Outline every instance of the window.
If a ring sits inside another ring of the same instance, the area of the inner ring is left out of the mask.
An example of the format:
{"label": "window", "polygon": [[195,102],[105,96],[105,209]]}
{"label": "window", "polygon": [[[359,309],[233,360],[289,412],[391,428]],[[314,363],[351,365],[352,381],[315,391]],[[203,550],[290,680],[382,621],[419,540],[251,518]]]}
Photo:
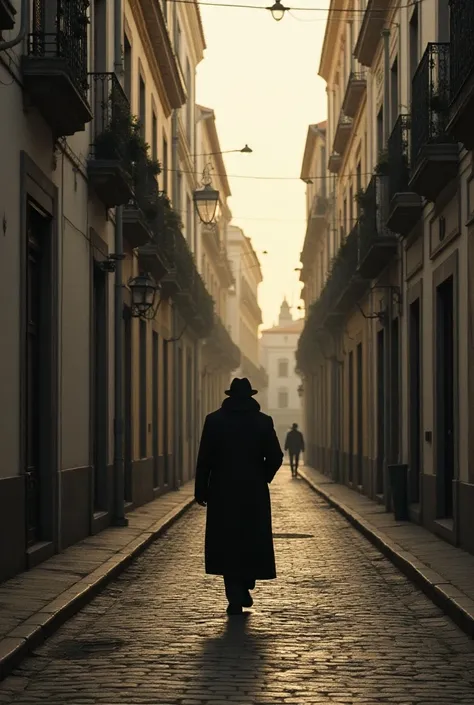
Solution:
{"label": "window", "polygon": [[128,39],[127,35],[125,35],[124,40],[124,90],[127,97],[129,101],[131,101],[132,79],[132,54],[131,45]]}
{"label": "window", "polygon": [[[93,25],[94,33],[94,65],[96,73],[106,71],[107,59],[107,33],[106,10],[106,4],[105,0],[95,0],[94,7]],[[125,51],[128,41],[125,36]]]}
{"label": "window", "polygon": [[189,245],[191,249],[193,249],[192,234],[192,202],[188,193],[186,196],[186,237]]}
{"label": "window", "polygon": [[192,139],[192,110],[193,104],[192,95],[191,74],[191,70],[189,61],[187,58],[186,63],[186,85],[188,97],[186,103],[186,129],[187,137],[189,145],[191,145]]}
{"label": "window", "polygon": [[140,74],[139,81],[139,109],[140,129],[141,135],[145,140],[146,136],[146,93],[145,82]]}
{"label": "window", "polygon": [[288,377],[288,360],[286,359],[280,359],[278,362],[278,376],[281,377]]}
{"label": "window", "polygon": [[409,50],[410,72],[410,78],[412,80],[418,65],[419,47],[419,37],[418,14],[418,6],[415,6],[410,22],[409,31]]}
{"label": "window", "polygon": [[182,217],[182,173],[178,170],[176,183],[177,191],[175,200],[176,202],[176,209],[180,217]]}
{"label": "window", "polygon": [[376,127],[377,131],[377,162],[378,160],[378,155],[383,151],[384,147],[384,114],[383,107],[381,107],[378,113],[377,118],[377,123]]}
{"label": "window", "polygon": [[175,48],[175,53],[177,58],[180,63],[181,59],[181,29],[179,24],[177,21],[176,27]]}
{"label": "window", "polygon": [[398,57],[394,62],[391,69],[390,101],[390,113],[391,123],[392,127],[393,127],[398,117],[398,106],[399,100],[398,83],[399,79],[398,72]]}
{"label": "window", "polygon": [[282,409],[283,408],[287,408],[288,406],[288,390],[286,389],[280,389],[278,392],[278,408]]}
{"label": "window", "polygon": [[163,184],[163,189],[167,194],[168,190],[168,144],[164,135],[163,138],[163,151],[162,162]]}
{"label": "window", "polygon": [[158,160],[158,122],[155,110],[153,110],[152,115],[152,143],[151,148],[152,160]]}
{"label": "window", "polygon": [[139,438],[140,458],[147,458],[147,347],[147,329],[145,321],[140,320],[139,335],[139,362],[140,360],[139,375]]}

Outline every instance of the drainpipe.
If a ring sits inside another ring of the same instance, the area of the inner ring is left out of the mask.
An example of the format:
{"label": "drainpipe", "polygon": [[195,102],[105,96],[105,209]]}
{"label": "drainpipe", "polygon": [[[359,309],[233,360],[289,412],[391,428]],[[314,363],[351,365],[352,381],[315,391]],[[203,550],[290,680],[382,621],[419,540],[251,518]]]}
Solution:
{"label": "drainpipe", "polygon": [[390,119],[391,115],[390,96],[390,30],[385,28],[382,32],[384,47],[384,115],[383,136],[384,148],[386,148],[390,132]]}
{"label": "drainpipe", "polygon": [[[115,374],[114,415],[114,514],[113,523],[117,526],[128,526],[128,521],[125,516],[124,507],[124,419],[123,362],[123,263],[122,259],[123,253],[123,206],[117,206],[115,213],[115,255],[117,256],[115,274],[114,303],[114,352]],[[115,71],[120,78],[123,72],[122,61],[122,0],[115,0],[114,7],[114,65]]]}
{"label": "drainpipe", "polygon": [[8,41],[0,42],[0,51],[4,51],[12,48],[21,43],[27,35],[29,22],[29,0],[22,0],[21,11],[21,19],[20,28],[17,35],[14,39]]}

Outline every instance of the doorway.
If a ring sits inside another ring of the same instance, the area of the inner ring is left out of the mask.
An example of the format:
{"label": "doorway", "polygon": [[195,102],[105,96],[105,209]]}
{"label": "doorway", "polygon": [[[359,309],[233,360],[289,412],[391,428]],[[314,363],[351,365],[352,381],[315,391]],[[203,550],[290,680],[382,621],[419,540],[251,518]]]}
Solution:
{"label": "doorway", "polygon": [[363,370],[362,347],[362,343],[358,343],[356,351],[357,379],[357,412],[356,410],[357,422],[357,484],[360,488],[363,483]]}
{"label": "doorway", "polygon": [[454,348],[455,342],[454,319],[454,279],[452,275],[436,288],[436,293],[436,462],[437,484],[437,504],[438,518],[449,519],[453,517],[453,483],[455,476],[455,458],[454,435],[455,427],[454,408]]}
{"label": "doorway", "polygon": [[153,485],[155,489],[159,488],[161,484],[160,480],[159,463],[159,391],[158,387],[159,371],[159,340],[157,331],[153,331],[152,344],[152,443],[153,465]]}
{"label": "doorway", "polygon": [[420,299],[418,298],[409,305],[409,338],[408,342],[409,348],[408,352],[409,356],[408,372],[409,384],[409,417],[408,421],[409,433],[409,500],[411,504],[419,504],[421,493],[420,487],[421,473],[421,376],[422,372],[421,365],[421,320]]}
{"label": "doorway", "polygon": [[391,401],[390,422],[391,430],[391,457],[394,462],[398,462],[399,458],[400,438],[400,392],[399,388],[400,380],[400,355],[399,348],[400,344],[399,335],[399,319],[395,318],[392,322],[392,327],[391,348],[392,346],[391,359],[390,387]]}
{"label": "doorway", "polygon": [[132,503],[132,474],[133,452],[132,405],[132,320],[131,311],[128,306],[124,306],[124,380],[123,391],[124,389],[124,496],[125,502]]}
{"label": "doorway", "polygon": [[169,372],[169,344],[165,339],[163,342],[163,378],[162,383],[163,405],[162,421],[163,443],[163,457],[164,467],[163,471],[164,475],[163,479],[163,483],[165,487],[169,484],[169,415],[170,411],[169,406],[169,380],[168,376]]}
{"label": "doorway", "polygon": [[108,428],[107,407],[107,389],[108,385],[107,372],[107,284],[105,272],[95,260],[93,266],[93,334],[92,338],[93,352],[93,418],[92,422],[93,434],[93,510],[96,512],[106,508],[105,485],[107,462],[107,432]]}
{"label": "doorway", "polygon": [[352,483],[354,479],[353,477],[354,463],[354,356],[352,350],[349,354],[348,367],[348,405],[349,437],[349,482]]}
{"label": "doorway", "polygon": [[176,450],[178,465],[178,470],[177,477],[180,487],[183,483],[183,464],[184,458],[183,447],[184,443],[183,430],[183,351],[181,347],[179,347],[177,353],[177,406],[177,411],[176,415],[177,421],[177,431],[178,447]]}
{"label": "doorway", "polygon": [[25,430],[26,530],[26,542],[28,547],[52,537],[46,536],[45,517],[43,509],[52,495],[51,474],[53,465],[51,455],[51,425],[53,421],[50,411],[52,393],[51,362],[52,349],[50,300],[51,296],[50,263],[51,241],[51,218],[33,203],[28,203],[27,208],[26,298],[25,417]]}
{"label": "doorway", "polygon": [[384,492],[384,462],[385,450],[384,446],[385,428],[385,345],[384,329],[378,331],[377,336],[377,432],[377,451],[376,474],[376,484],[375,491],[378,496],[383,496]]}

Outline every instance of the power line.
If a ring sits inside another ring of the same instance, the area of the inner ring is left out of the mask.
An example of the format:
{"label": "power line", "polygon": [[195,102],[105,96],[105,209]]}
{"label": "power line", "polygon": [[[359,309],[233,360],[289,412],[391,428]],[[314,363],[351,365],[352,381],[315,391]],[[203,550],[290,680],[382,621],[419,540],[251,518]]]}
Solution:
{"label": "power line", "polygon": [[[301,179],[301,177],[280,176],[246,175],[224,174],[213,171],[211,175],[229,179],[233,178],[238,179],[265,180],[274,180],[291,181],[295,180],[300,181],[309,181],[330,180],[335,177],[339,179],[347,177],[348,178],[353,178],[357,174],[341,174],[325,176],[321,176],[321,175],[306,177],[306,179]],[[168,172],[177,172],[201,176],[203,171],[198,171],[178,169],[167,169]],[[373,176],[373,172],[367,172],[365,173],[361,173],[360,176]]]}
{"label": "power line", "polygon": [[[262,10],[269,11],[269,7],[258,5],[228,3],[210,2],[206,0],[166,0],[172,2],[202,6],[220,7],[242,9]],[[367,9],[330,8],[314,7],[292,7],[285,10],[288,11],[298,11],[321,12],[344,15],[358,15],[356,14],[364,15]],[[421,3],[424,0],[414,0],[406,4],[395,4],[386,6],[383,10],[372,9],[370,13],[371,17],[385,17],[387,10],[395,10],[409,8]]]}

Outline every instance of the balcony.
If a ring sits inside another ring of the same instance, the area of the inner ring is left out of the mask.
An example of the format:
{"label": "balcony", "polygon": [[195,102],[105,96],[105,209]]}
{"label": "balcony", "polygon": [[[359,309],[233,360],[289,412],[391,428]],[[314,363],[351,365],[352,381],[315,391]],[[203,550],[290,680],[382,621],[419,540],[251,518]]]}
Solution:
{"label": "balcony", "polygon": [[251,316],[253,316],[255,322],[258,324],[262,324],[262,314],[256,294],[252,290],[252,289],[244,277],[241,277],[241,289],[240,300],[242,305],[246,307]]}
{"label": "balcony", "polygon": [[217,314],[214,314],[214,325],[209,337],[206,342],[206,347],[210,354],[219,366],[226,368],[229,372],[238,368],[241,362],[241,353],[239,348],[233,341],[228,331]]}
{"label": "balcony", "polygon": [[57,9],[47,8],[45,0],[34,2],[32,22],[33,32],[28,35],[27,54],[22,57],[23,84],[32,104],[36,106],[52,129],[54,139],[64,136],[69,136],[84,130],[86,124],[93,118],[87,98],[88,92],[87,57],[88,35],[87,29],[89,20],[87,14],[88,0],[60,0],[54,4]]}
{"label": "balcony", "polygon": [[378,45],[381,40],[381,33],[384,27],[387,12],[392,0],[368,0],[361,27],[354,51],[355,58],[364,66],[369,67],[372,65]]}
{"label": "balcony", "polygon": [[353,119],[347,116],[341,111],[333,142],[333,152],[335,152],[342,156],[344,153],[350,138],[352,131],[353,123]]}
{"label": "balcony", "polygon": [[214,325],[214,303],[196,267],[194,256],[181,232],[179,219],[171,209],[169,216],[174,216],[176,220],[174,226],[169,219],[168,224],[165,228],[166,238],[164,250],[164,255],[169,265],[168,271],[161,281],[162,295],[166,299],[172,297],[182,317],[199,337],[208,337]]}
{"label": "balcony", "polygon": [[16,11],[12,3],[8,0],[0,0],[0,31],[8,31],[14,28],[15,20]]}
{"label": "balcony", "polygon": [[336,153],[332,153],[329,158],[328,165],[328,169],[330,173],[337,174],[339,173],[342,163],[342,159],[341,155]]}
{"label": "balcony", "polygon": [[157,162],[150,160],[143,149],[138,158],[133,164],[132,171],[133,198],[125,207],[123,211],[123,235],[133,248],[145,245],[151,239],[151,224],[156,221],[163,206],[158,189],[158,185],[156,177],[160,167]]}
{"label": "balcony", "polygon": [[371,180],[364,194],[362,204],[362,211],[359,221],[359,251],[358,272],[361,278],[370,280],[376,278],[385,268],[397,253],[398,243],[398,237],[386,226],[389,198],[389,187],[388,176],[374,175]]}
{"label": "balcony", "polygon": [[355,118],[367,88],[366,76],[365,72],[361,72],[357,73],[351,72],[347,85],[345,94],[342,106],[342,110],[345,115],[350,118]]}
{"label": "balcony", "polygon": [[449,98],[450,88],[449,57],[450,45],[446,43],[440,44],[430,43],[413,77],[412,92],[411,164],[412,170],[409,188],[433,203],[447,184],[456,177],[458,170],[458,159],[459,149],[457,141],[446,133],[449,115]]}
{"label": "balcony", "polygon": [[422,200],[420,195],[409,189],[410,173],[410,151],[411,119],[409,115],[400,115],[397,120],[388,142],[389,201],[387,226],[391,231],[405,236],[409,234],[422,215]]}
{"label": "balcony", "polygon": [[451,101],[447,131],[451,135],[468,149],[474,149],[474,132],[473,128],[474,120],[474,3],[470,0],[450,0],[450,44],[451,48],[450,65]]}
{"label": "balcony", "polygon": [[131,148],[133,126],[129,103],[115,73],[92,73],[94,117],[92,131],[93,141],[88,166],[89,181],[98,196],[107,208],[123,205],[129,202],[133,195]]}
{"label": "balcony", "polygon": [[245,355],[241,354],[240,372],[242,376],[249,378],[253,386],[259,391],[261,391],[268,387],[268,375],[265,369],[261,365],[257,365]]}

